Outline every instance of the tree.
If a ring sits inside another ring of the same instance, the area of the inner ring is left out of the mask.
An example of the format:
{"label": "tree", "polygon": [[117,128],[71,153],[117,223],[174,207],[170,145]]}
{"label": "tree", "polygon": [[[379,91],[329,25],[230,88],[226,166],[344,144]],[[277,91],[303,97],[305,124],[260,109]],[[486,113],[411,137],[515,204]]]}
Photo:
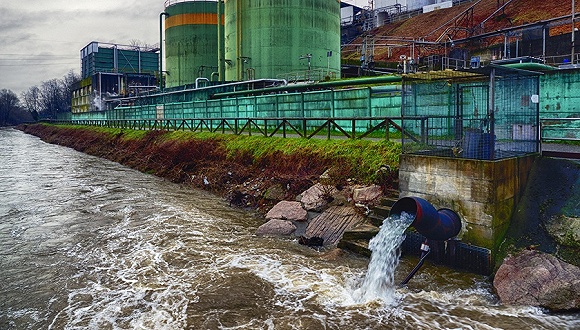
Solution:
{"label": "tree", "polygon": [[19,106],[20,101],[16,94],[10,90],[2,89],[0,92],[0,126],[5,126],[11,124],[10,118],[12,114],[16,112],[20,109]]}
{"label": "tree", "polygon": [[41,102],[41,96],[40,89],[36,85],[31,87],[26,91],[22,93],[22,100],[23,106],[25,110],[31,113],[34,120],[38,120],[39,113],[42,111]]}
{"label": "tree", "polygon": [[40,89],[41,101],[41,117],[51,119],[57,119],[57,113],[62,112],[61,107],[63,106],[62,97],[62,93],[60,90],[60,85],[58,79],[53,79],[48,81],[42,82]]}

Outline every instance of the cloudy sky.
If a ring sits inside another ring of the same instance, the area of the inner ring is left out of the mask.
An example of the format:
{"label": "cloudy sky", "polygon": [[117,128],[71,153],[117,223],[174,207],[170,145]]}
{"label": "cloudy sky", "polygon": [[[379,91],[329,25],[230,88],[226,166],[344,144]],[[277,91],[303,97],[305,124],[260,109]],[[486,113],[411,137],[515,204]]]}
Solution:
{"label": "cloudy sky", "polygon": [[[0,0],[0,89],[9,89],[19,95],[30,87],[55,78],[61,78],[71,70],[80,73],[80,50],[92,41],[121,44],[129,44],[135,40],[151,45],[159,42],[159,15],[164,9],[164,0]],[[346,3],[367,5],[368,0],[347,0]]]}

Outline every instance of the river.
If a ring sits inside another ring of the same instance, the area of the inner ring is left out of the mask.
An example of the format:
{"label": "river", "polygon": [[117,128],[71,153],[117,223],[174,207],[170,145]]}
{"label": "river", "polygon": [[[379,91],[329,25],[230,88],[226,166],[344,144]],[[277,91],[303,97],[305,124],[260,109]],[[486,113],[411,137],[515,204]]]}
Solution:
{"label": "river", "polygon": [[[497,302],[488,280],[484,277],[426,264],[405,288],[395,289],[392,301],[383,304],[381,300],[361,302],[353,298],[365,275],[369,259],[346,253],[337,255],[331,250],[318,251],[298,244],[294,239],[258,237],[253,234],[263,220],[250,212],[231,208],[221,199],[206,192],[189,188],[60,146],[47,144],[35,137],[13,129],[0,129],[0,329],[524,329],[580,329],[579,314],[550,314],[538,308],[502,306]],[[418,260],[404,257],[395,274],[395,280],[403,279]]]}

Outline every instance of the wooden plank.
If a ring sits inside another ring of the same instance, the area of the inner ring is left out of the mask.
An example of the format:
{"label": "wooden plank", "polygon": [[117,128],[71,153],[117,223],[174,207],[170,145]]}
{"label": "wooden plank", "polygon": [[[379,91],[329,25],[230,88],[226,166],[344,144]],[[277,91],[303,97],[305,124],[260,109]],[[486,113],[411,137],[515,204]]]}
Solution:
{"label": "wooden plank", "polygon": [[315,218],[311,220],[305,232],[304,236],[308,238],[317,237],[322,237],[324,245],[336,245],[341,238],[344,232],[365,221],[365,217],[353,207],[347,206],[334,206],[329,208]]}

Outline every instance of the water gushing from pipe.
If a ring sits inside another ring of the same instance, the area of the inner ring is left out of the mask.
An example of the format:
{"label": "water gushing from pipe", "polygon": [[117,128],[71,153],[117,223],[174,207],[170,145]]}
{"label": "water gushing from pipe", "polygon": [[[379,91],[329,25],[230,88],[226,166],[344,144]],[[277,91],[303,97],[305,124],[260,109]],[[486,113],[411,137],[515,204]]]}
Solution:
{"label": "water gushing from pipe", "polygon": [[386,304],[393,304],[396,299],[395,295],[394,272],[399,263],[400,252],[399,248],[405,238],[404,233],[414,220],[415,215],[402,212],[400,214],[392,215],[385,219],[377,235],[370,240],[369,244],[369,248],[372,252],[366,275],[360,288],[355,291],[354,296],[355,300],[359,303],[364,303],[379,299]]}

